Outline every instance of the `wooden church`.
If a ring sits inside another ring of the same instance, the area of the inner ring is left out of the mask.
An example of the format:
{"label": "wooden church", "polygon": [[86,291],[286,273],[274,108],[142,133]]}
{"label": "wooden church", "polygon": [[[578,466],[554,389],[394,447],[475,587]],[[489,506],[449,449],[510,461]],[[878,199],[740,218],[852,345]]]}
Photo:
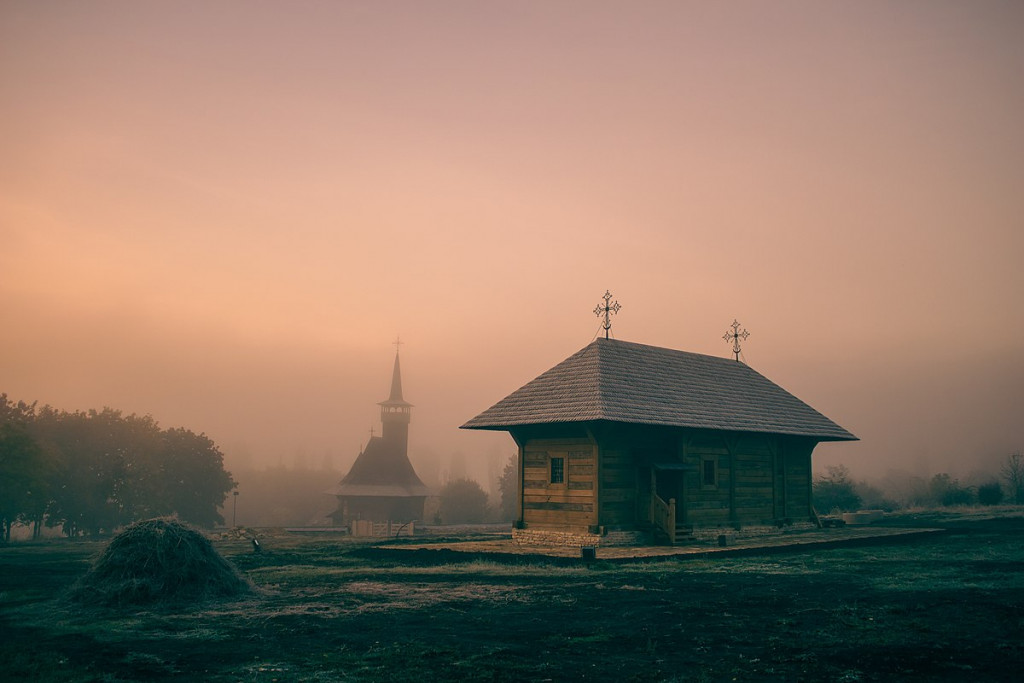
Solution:
{"label": "wooden church", "polygon": [[461,426],[466,429],[507,430],[518,445],[519,471],[517,531],[529,529],[586,536],[624,530],[642,534],[637,537],[673,542],[697,528],[778,525],[813,520],[811,453],[819,442],[856,440],[855,436],[746,365],[735,360],[610,339],[607,333]]}
{"label": "wooden church", "polygon": [[399,354],[396,350],[390,394],[388,399],[379,403],[381,410],[382,433],[378,436],[372,434],[369,441],[338,486],[330,492],[338,498],[338,509],[330,515],[335,524],[348,525],[361,520],[402,523],[422,520],[425,498],[431,493],[417,475],[408,457],[408,438],[412,404],[403,399]]}

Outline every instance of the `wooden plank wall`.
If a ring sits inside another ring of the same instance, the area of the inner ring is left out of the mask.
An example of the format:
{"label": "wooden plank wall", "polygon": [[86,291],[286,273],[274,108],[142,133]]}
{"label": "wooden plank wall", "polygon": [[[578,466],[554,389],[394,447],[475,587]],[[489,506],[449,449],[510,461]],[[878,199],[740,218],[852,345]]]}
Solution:
{"label": "wooden plank wall", "polygon": [[[588,439],[531,439],[524,446],[523,493],[523,520],[528,525],[563,527],[583,529],[595,524],[596,462],[596,446]],[[565,481],[561,484],[550,484],[550,457],[565,457]]]}
{"label": "wooden plank wall", "polygon": [[734,511],[735,520],[744,523],[753,523],[757,524],[771,522],[775,517],[775,481],[774,466],[776,461],[774,444],[769,441],[769,437],[764,435],[744,435],[732,439],[729,446],[736,469]]}
{"label": "wooden plank wall", "polygon": [[[781,480],[774,470],[780,466],[776,437],[768,435],[734,435],[725,437],[705,435],[697,435],[685,440],[682,447],[684,461],[694,466],[697,470],[686,478],[684,522],[696,526],[704,526],[730,523],[751,524],[771,523],[781,511],[782,495]],[[792,472],[786,469],[786,509],[797,509],[801,506],[800,486],[806,491],[806,474],[797,469]],[[718,481],[715,487],[704,487],[701,463],[705,457],[715,457],[717,464]],[[802,499],[806,511],[806,492]],[[784,464],[789,469],[790,463],[788,459]]]}
{"label": "wooden plank wall", "polygon": [[786,439],[782,440],[780,450],[784,455],[785,459],[786,475],[785,483],[786,489],[785,516],[795,521],[803,521],[811,517],[811,456],[816,443],[810,442]]}
{"label": "wooden plank wall", "polygon": [[[810,517],[811,453],[815,444],[803,439],[756,434],[691,433],[680,436],[676,442],[682,461],[694,466],[694,470],[686,473],[680,510],[681,521],[697,527],[731,524],[766,524],[783,517],[802,522]],[[636,480],[644,458],[637,455],[637,442],[648,448],[653,442],[639,434],[602,441],[601,449],[591,438],[533,438],[523,444],[522,519],[528,525],[582,530],[594,526],[627,526],[646,521],[646,500],[638,500],[644,487]],[[717,487],[702,486],[701,460],[712,456],[717,462]],[[565,483],[550,484],[550,457],[565,457]],[[672,446],[657,443],[657,450],[672,450]],[[641,469],[650,477],[650,468]]]}
{"label": "wooden plank wall", "polygon": [[[683,442],[683,461],[695,466],[697,471],[686,476],[685,491],[685,507],[684,518],[686,523],[696,526],[708,526],[728,523],[730,519],[729,495],[731,471],[729,467],[729,452],[723,439],[719,437],[697,437]],[[702,473],[700,469],[702,460],[704,456],[716,457],[718,465],[718,485],[714,488],[702,488]]]}
{"label": "wooden plank wall", "polygon": [[607,526],[620,525],[633,525],[636,521],[637,493],[637,465],[627,449],[601,449],[601,479],[599,524]]}

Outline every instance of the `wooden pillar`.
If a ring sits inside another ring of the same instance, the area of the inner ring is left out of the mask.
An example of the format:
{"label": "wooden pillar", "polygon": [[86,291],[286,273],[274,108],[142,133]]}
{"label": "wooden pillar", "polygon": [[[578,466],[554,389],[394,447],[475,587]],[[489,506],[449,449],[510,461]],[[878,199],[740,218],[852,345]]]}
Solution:
{"label": "wooden pillar", "polygon": [[593,511],[591,517],[591,525],[596,528],[600,526],[601,515],[600,512],[600,503],[602,487],[602,472],[603,468],[602,461],[603,449],[595,431],[588,426],[586,429],[587,436],[591,442],[592,451],[595,459],[594,468]]}
{"label": "wooden pillar", "polygon": [[526,439],[510,430],[510,434],[517,445],[518,454],[517,473],[517,520],[513,523],[519,528],[525,528],[524,501],[524,492],[525,452]]}
{"label": "wooden pillar", "polygon": [[600,443],[595,438],[593,448],[595,459],[594,507],[592,519],[592,524],[599,527],[601,524],[601,509],[600,505],[602,488],[602,475],[603,467],[602,463],[603,457],[603,449]]}
{"label": "wooden pillar", "polygon": [[[686,470],[680,471],[680,490],[678,493],[678,501],[677,514],[679,515],[678,522],[684,524],[688,523],[687,499],[688,495],[687,484],[689,479],[693,479]],[[685,464],[687,453],[687,440],[685,436],[679,436],[677,445],[678,460]],[[698,472],[698,476],[702,476],[702,473]]]}
{"label": "wooden pillar", "polygon": [[769,435],[766,439],[767,448],[770,455],[771,488],[772,506],[771,508],[773,517],[779,517],[780,505],[780,498],[779,465],[778,457],[779,445],[778,439]]}
{"label": "wooden pillar", "polygon": [[777,450],[780,461],[780,466],[782,479],[781,484],[782,508],[784,518],[789,517],[788,508],[788,499],[787,482],[788,478],[787,459],[787,450],[785,447],[785,442],[779,437]]}
{"label": "wooden pillar", "polygon": [[729,520],[734,523],[737,521],[736,498],[736,476],[737,472],[736,453],[736,441],[727,437],[723,439],[728,456],[729,462]]}
{"label": "wooden pillar", "polygon": [[779,436],[766,436],[769,451],[771,455],[772,489],[772,514],[774,518],[779,519],[787,517],[788,499],[787,500],[786,481],[787,476],[785,459],[784,438]]}
{"label": "wooden pillar", "polygon": [[808,507],[807,511],[809,519],[816,520],[817,516],[814,510],[813,503],[813,483],[812,462],[812,453],[817,443],[812,441],[806,449],[806,454],[805,458],[807,475],[806,479],[807,493],[807,501]]}

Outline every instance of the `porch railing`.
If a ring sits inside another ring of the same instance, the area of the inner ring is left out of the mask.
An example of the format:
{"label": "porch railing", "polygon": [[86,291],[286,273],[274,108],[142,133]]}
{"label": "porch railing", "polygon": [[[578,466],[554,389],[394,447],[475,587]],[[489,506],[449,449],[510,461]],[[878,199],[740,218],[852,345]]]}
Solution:
{"label": "porch railing", "polygon": [[674,544],[676,541],[676,502],[674,498],[670,499],[667,503],[656,494],[652,492],[651,496],[650,513],[650,518],[655,528],[660,529],[667,535],[670,543]]}

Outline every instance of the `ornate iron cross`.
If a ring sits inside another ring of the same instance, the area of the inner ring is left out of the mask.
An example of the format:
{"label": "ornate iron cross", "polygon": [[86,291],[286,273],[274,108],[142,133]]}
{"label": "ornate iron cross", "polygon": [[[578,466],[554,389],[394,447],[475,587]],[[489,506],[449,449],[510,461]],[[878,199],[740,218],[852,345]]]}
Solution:
{"label": "ornate iron cross", "polygon": [[607,289],[605,295],[603,296],[604,302],[603,306],[599,304],[594,310],[595,314],[599,317],[603,315],[604,319],[602,324],[607,340],[609,337],[609,333],[611,325],[610,320],[610,315],[619,311],[621,307],[618,302],[610,303],[612,296]]}
{"label": "ornate iron cross", "polygon": [[744,340],[749,336],[749,332],[745,329],[740,331],[740,325],[735,318],[731,326],[732,332],[727,332],[723,337],[723,339],[733,344],[733,353],[735,354],[737,363],[739,361],[739,357],[741,350],[740,343],[740,339]]}
{"label": "ornate iron cross", "polygon": [[396,354],[400,349],[400,345],[404,344],[404,342],[401,342],[400,337],[396,337],[396,339],[392,344],[396,346]]}

